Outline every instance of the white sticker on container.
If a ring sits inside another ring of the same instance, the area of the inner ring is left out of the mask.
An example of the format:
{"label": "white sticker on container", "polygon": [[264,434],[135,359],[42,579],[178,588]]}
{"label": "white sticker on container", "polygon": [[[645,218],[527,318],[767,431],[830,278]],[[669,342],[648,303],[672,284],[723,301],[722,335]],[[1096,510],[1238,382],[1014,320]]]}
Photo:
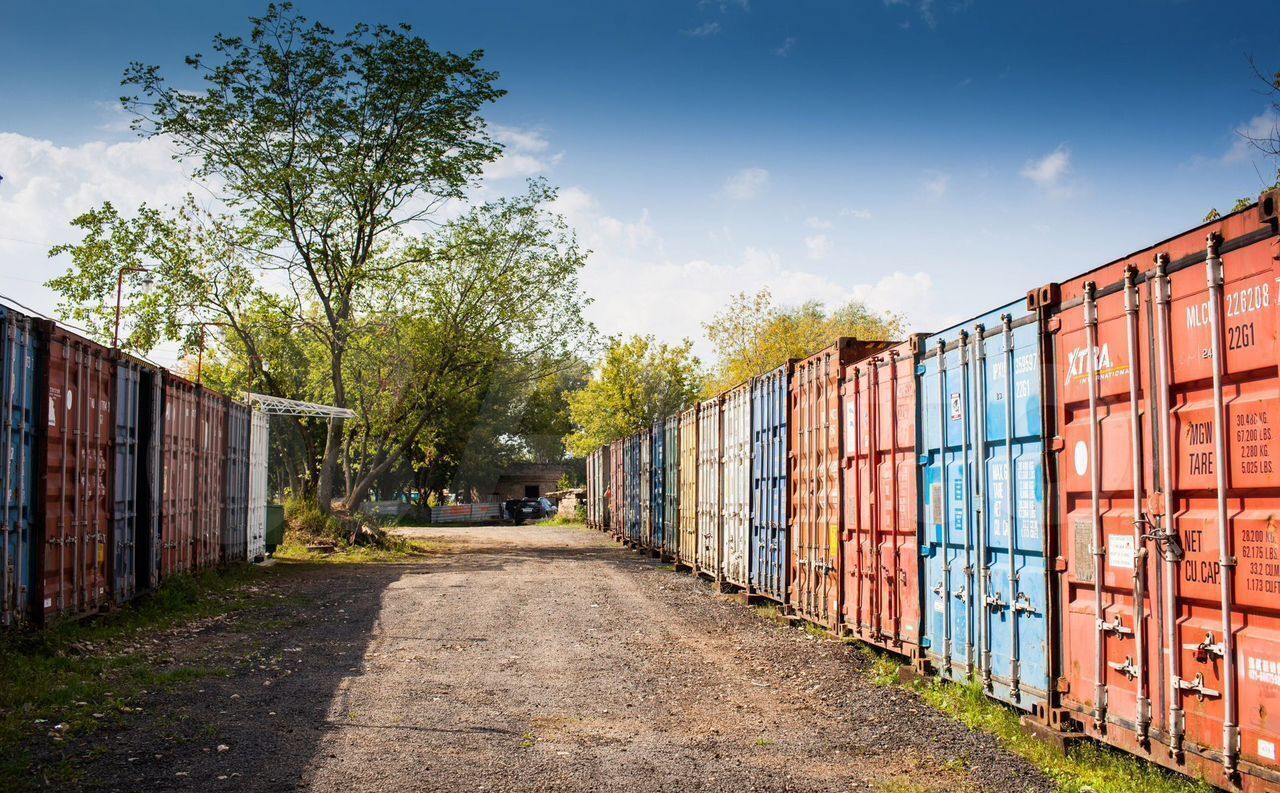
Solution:
{"label": "white sticker on container", "polygon": [[46,610],[47,609],[52,607],[52,602],[51,598],[45,598],[43,606]]}
{"label": "white sticker on container", "polygon": [[1274,743],[1270,741],[1258,739],[1258,755],[1264,759],[1272,761],[1276,761],[1276,748]]}
{"label": "white sticker on container", "polygon": [[1074,448],[1074,464],[1077,475],[1083,476],[1087,473],[1089,459],[1088,448],[1084,441],[1078,441]]}
{"label": "white sticker on container", "polygon": [[958,392],[950,394],[949,402],[950,406],[950,418],[953,420],[958,420],[962,418],[961,401],[961,396]]}
{"label": "white sticker on container", "polygon": [[943,599],[935,599],[934,604],[934,610],[938,613],[945,613],[945,605]]}
{"label": "white sticker on container", "polygon": [[1108,536],[1108,563],[1113,567],[1118,568],[1133,569],[1135,565],[1135,542],[1133,536],[1113,534]]}

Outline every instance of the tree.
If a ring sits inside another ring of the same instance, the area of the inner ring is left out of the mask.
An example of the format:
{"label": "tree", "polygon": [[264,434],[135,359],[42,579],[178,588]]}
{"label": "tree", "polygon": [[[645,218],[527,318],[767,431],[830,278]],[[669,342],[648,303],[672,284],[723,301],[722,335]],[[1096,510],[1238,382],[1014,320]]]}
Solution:
{"label": "tree", "polygon": [[628,339],[615,338],[611,340],[590,381],[582,389],[568,395],[569,414],[575,430],[566,438],[566,447],[574,456],[582,457],[599,447],[637,431],[659,419],[672,415],[695,403],[703,385],[700,361],[692,353],[692,343],[687,340],[677,346],[660,343],[651,336],[633,336]]}
{"label": "tree", "polygon": [[[203,91],[165,81],[158,67],[134,63],[126,71],[123,83],[137,92],[121,99],[141,136],[163,135],[237,220],[220,219],[221,237],[246,258],[255,275],[277,277],[289,290],[278,300],[299,328],[321,343],[328,354],[327,401],[348,407],[345,355],[360,329],[360,310],[369,290],[398,272],[412,248],[395,244],[401,230],[432,215],[443,200],[460,198],[501,150],[487,135],[479,110],[505,93],[494,85],[498,74],[480,67],[481,50],[462,55],[437,52],[405,25],[396,28],[358,24],[346,36],[299,16],[287,3],[269,5],[264,16],[252,18],[248,38],[218,34],[212,41],[213,60],[194,54],[185,61],[203,79]],[[327,434],[318,483],[318,501],[326,510],[332,492],[342,435],[342,422],[334,421]],[[169,295],[179,294],[202,278],[178,255],[160,273],[173,281]],[[102,292],[101,276],[79,294]],[[85,219],[89,225],[115,223],[109,217]],[[67,297],[77,292],[72,283],[64,282]],[[84,284],[86,273],[71,276]]]}
{"label": "tree", "polygon": [[[1253,131],[1236,132],[1254,148],[1263,154],[1264,158],[1269,160],[1274,168],[1273,183],[1263,190],[1280,188],[1280,70],[1269,76],[1263,74],[1255,65],[1253,70],[1260,81],[1266,86],[1266,91],[1272,98],[1269,116],[1264,114],[1263,119],[1270,119],[1270,128]],[[1237,199],[1230,212],[1238,212],[1254,203],[1256,196],[1244,196]],[[1205,223],[1216,220],[1222,216],[1216,207],[1210,209],[1204,218]],[[1265,186],[1266,180],[1259,174],[1260,179]]]}
{"label": "tree", "polygon": [[848,336],[866,340],[894,339],[904,332],[904,321],[899,315],[875,313],[860,302],[852,301],[828,311],[819,301],[809,301],[797,306],[776,306],[767,287],[752,295],[740,293],[732,297],[729,304],[704,326],[711,344],[716,348],[718,363],[714,376],[708,380],[706,394],[714,395],[779,366],[789,359],[803,358],[831,344],[837,337]]}

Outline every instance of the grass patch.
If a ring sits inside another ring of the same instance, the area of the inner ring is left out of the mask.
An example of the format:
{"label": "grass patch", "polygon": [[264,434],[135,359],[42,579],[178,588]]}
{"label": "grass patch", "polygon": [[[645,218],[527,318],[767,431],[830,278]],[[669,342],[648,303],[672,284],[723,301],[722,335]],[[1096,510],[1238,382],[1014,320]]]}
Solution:
{"label": "grass patch", "polygon": [[818,639],[832,639],[832,634],[825,628],[805,620],[803,627],[804,632],[811,637]]}
{"label": "grass patch", "polygon": [[1212,793],[1213,788],[1203,783],[1181,776],[1140,759],[1089,741],[1081,742],[1065,754],[1023,731],[1016,711],[988,698],[977,683],[962,685],[935,679],[917,681],[909,686],[920,694],[925,702],[970,727],[996,736],[1005,748],[1029,761],[1043,771],[1067,793],[1088,793],[1092,791],[1115,793]]}
{"label": "grass patch", "polygon": [[858,651],[869,663],[867,673],[873,683],[879,686],[893,685],[899,683],[899,671],[902,663],[886,653],[880,652],[864,644],[860,644]]}
{"label": "grass patch", "polygon": [[309,549],[305,543],[288,536],[285,543],[276,549],[273,558],[295,562],[346,564],[399,563],[417,561],[429,556],[445,552],[449,547],[447,542],[406,538],[388,533],[379,545],[354,545],[338,542],[335,552],[327,552]]}
{"label": "grass patch", "polygon": [[[29,780],[31,758],[24,744],[44,734],[53,742],[107,726],[136,711],[133,702],[141,692],[226,673],[223,669],[195,666],[170,666],[147,656],[127,643],[144,631],[168,628],[197,619],[244,609],[257,602],[246,586],[267,575],[262,569],[241,565],[173,578],[155,592],[141,596],[123,610],[97,619],[57,624],[39,633],[0,636],[0,791],[24,789]],[[70,770],[60,767],[45,771],[60,778]]]}
{"label": "grass patch", "polygon": [[585,520],[575,514],[564,515],[558,514],[550,518],[541,521],[540,525],[563,527],[585,528]]}

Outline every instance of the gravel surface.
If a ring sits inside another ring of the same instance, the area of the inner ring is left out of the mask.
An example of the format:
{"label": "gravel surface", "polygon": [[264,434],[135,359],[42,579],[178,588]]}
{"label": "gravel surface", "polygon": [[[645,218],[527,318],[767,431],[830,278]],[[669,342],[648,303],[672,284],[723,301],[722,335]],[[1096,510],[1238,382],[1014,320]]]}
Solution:
{"label": "gravel surface", "polygon": [[448,551],[416,565],[277,566],[261,587],[268,606],[167,634],[174,664],[201,665],[222,671],[150,696],[117,729],[74,741],[58,750],[74,763],[82,786],[104,790],[295,790],[339,791],[484,790],[896,790],[1051,790],[1051,784],[1027,763],[1001,750],[993,739],[948,720],[902,689],[873,685],[857,649],[769,620],[695,579],[626,550],[586,529],[527,526],[402,530],[409,535],[445,542]]}

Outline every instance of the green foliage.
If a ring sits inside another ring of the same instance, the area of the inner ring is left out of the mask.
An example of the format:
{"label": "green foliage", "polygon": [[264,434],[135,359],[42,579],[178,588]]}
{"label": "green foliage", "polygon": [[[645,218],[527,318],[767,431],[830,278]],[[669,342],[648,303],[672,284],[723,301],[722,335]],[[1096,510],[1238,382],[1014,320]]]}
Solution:
{"label": "green foliage", "polygon": [[828,311],[820,301],[810,301],[797,306],[777,306],[767,288],[752,295],[739,293],[705,327],[709,339],[717,351],[718,364],[714,374],[707,382],[706,395],[712,397],[751,378],[765,373],[791,359],[803,358],[831,344],[842,335],[865,340],[880,340],[900,337],[904,330],[903,317],[891,314],[877,314],[858,301],[852,301]]}
{"label": "green foliage", "polygon": [[569,413],[575,430],[566,440],[566,447],[574,456],[582,457],[601,446],[623,437],[694,404],[703,384],[700,361],[692,353],[692,344],[687,340],[677,346],[659,343],[651,336],[633,336],[628,339],[611,338],[601,361],[586,386],[568,396]]}

